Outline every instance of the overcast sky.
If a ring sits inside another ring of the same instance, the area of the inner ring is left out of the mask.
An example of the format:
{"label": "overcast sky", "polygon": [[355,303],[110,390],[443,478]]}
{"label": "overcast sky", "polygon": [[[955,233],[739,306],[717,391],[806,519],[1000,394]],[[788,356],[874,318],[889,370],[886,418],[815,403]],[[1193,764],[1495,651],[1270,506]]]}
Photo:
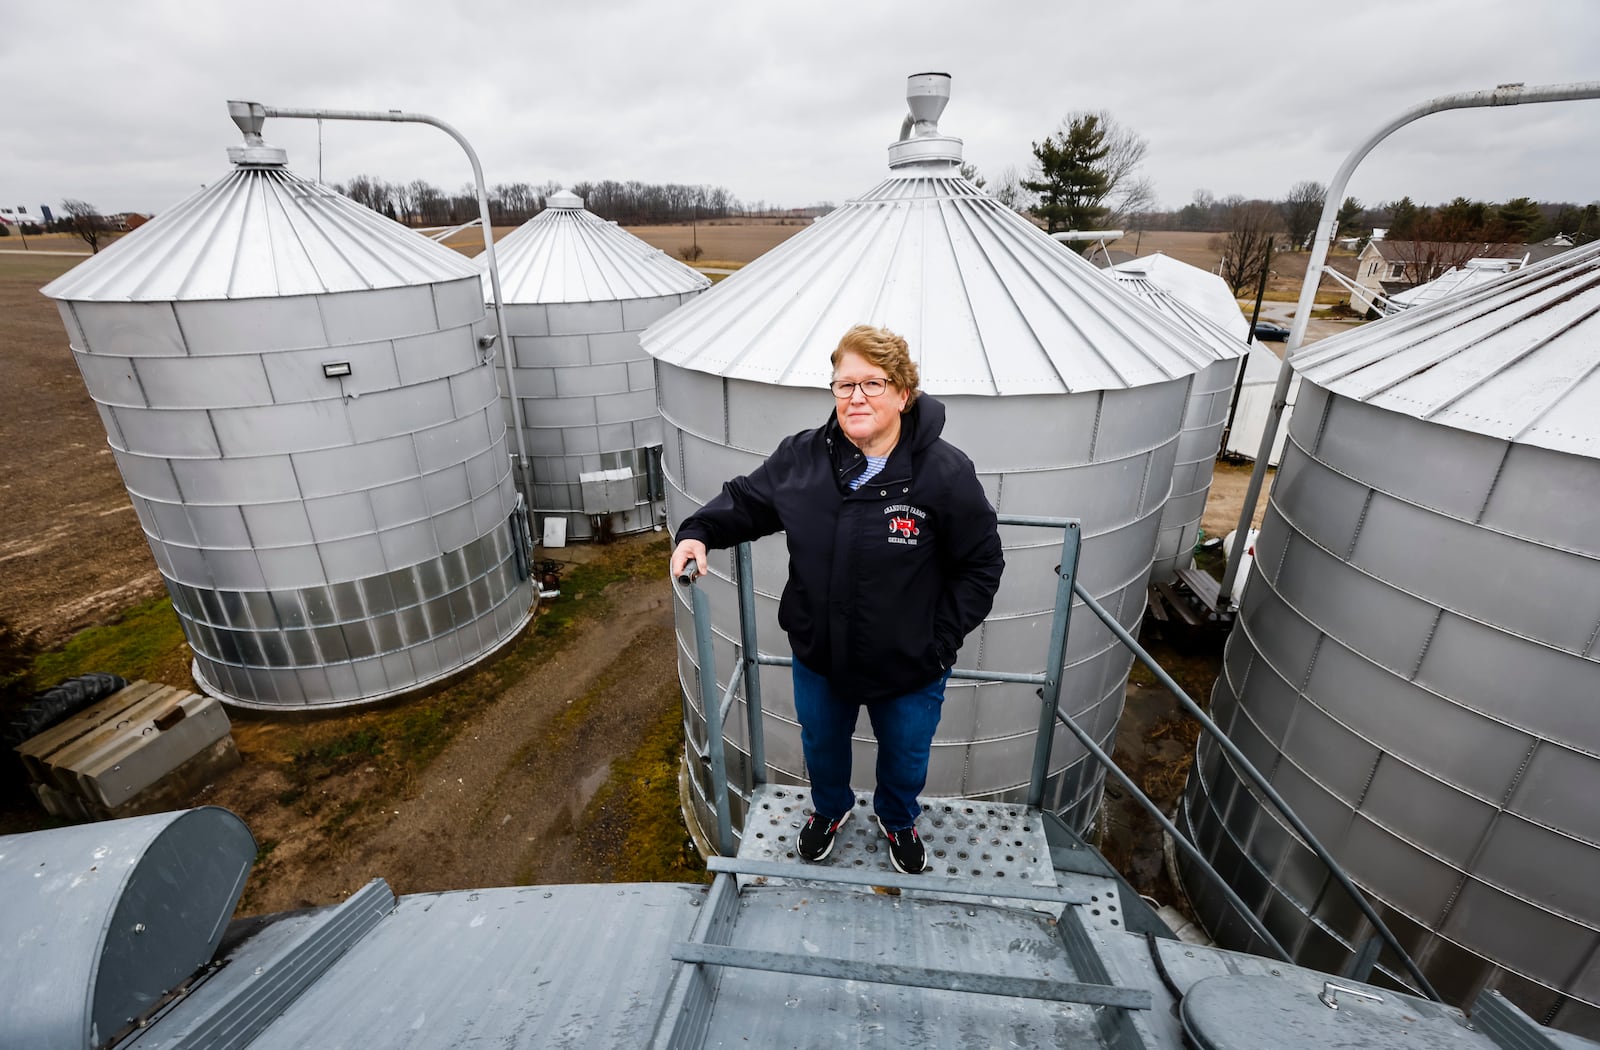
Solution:
{"label": "overcast sky", "polygon": [[[1149,141],[1145,171],[1165,207],[1184,205],[1196,191],[1277,198],[1302,178],[1326,183],[1351,148],[1402,110],[1433,96],[1494,86],[1600,80],[1600,4],[1591,0],[1364,0],[1312,4],[1286,0],[1044,0],[1007,4],[725,0],[719,3],[630,0],[559,6],[523,0],[480,0],[472,4],[282,0],[261,5],[145,0],[11,0],[0,28],[0,205],[37,207],[76,196],[111,211],[160,211],[229,171],[225,148],[241,141],[225,110],[230,97],[286,107],[417,110],[456,125],[477,147],[489,182],[615,179],[724,185],[741,199],[791,206],[855,197],[878,182],[904,113],[904,76],[929,69],[953,74],[953,93],[940,130],[965,140],[966,158],[991,178],[1030,161],[1030,146],[1074,109],[1105,109]],[[1359,170],[1348,191],[1370,204],[1404,195],[1432,203],[1459,195],[1499,201],[1518,195],[1583,202],[1600,199],[1600,100],[1434,115],[1388,139]],[[322,176],[333,183],[359,173],[456,189],[471,177],[463,156],[443,133],[422,126],[324,124]],[[316,123],[269,119],[265,139],[288,149],[291,169],[310,178],[319,173]]]}

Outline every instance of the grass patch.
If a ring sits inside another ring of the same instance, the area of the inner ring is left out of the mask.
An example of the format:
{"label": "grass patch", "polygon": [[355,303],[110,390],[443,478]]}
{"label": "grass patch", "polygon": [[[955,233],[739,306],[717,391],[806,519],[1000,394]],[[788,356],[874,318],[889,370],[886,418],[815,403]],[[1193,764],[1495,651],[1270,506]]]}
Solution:
{"label": "grass patch", "polygon": [[664,534],[648,543],[614,545],[601,559],[575,565],[564,574],[561,586],[562,596],[552,600],[542,607],[534,632],[537,637],[548,642],[562,641],[569,637],[574,624],[586,616],[603,615],[605,603],[604,590],[614,583],[658,573],[665,576],[670,550],[668,537]]}
{"label": "grass patch", "polygon": [[143,679],[181,685],[188,683],[189,651],[178,619],[168,598],[160,598],[129,609],[111,624],[80,631],[59,648],[35,656],[28,676],[35,689],[44,689],[71,677],[93,671],[105,671],[122,675],[130,680]]}
{"label": "grass patch", "polygon": [[[1298,302],[1300,293],[1297,286],[1294,290],[1268,288],[1263,295],[1263,301],[1280,302]],[[1340,289],[1318,291],[1313,304],[1332,305],[1347,301],[1349,293]],[[1246,317],[1254,300],[1241,300],[1245,305]]]}
{"label": "grass patch", "polygon": [[[0,241],[0,279],[14,279],[30,283],[38,287],[61,275],[88,258],[87,245],[76,237],[69,243],[63,240],[47,241],[41,245],[35,237],[29,237],[30,251],[21,251],[20,238],[13,237]],[[83,257],[35,254],[32,248],[54,251],[85,251]]]}
{"label": "grass patch", "polygon": [[614,761],[609,778],[588,805],[582,824],[593,832],[589,846],[600,862],[608,866],[618,882],[707,882],[710,878],[685,826],[679,805],[678,776],[684,745],[677,683],[665,684],[661,693],[661,713],[642,744],[631,754]]}

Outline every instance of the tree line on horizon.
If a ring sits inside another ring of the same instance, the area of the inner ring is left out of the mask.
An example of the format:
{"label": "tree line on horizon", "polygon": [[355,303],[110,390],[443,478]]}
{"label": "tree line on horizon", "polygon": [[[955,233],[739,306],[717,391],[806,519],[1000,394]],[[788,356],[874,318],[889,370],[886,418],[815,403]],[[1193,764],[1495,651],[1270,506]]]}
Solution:
{"label": "tree line on horizon", "polygon": [[[542,212],[551,196],[565,188],[583,199],[585,208],[600,217],[624,225],[654,225],[688,223],[721,218],[770,215],[778,211],[763,201],[746,204],[724,187],[708,185],[663,184],[605,179],[565,185],[551,180],[537,185],[524,182],[499,183],[486,190],[493,225],[517,225]],[[338,192],[397,221],[416,226],[441,226],[469,222],[479,217],[479,208],[475,187],[469,184],[450,194],[421,179],[395,183],[364,173],[334,187]]]}
{"label": "tree line on horizon", "polygon": [[[1103,110],[1069,112],[1054,131],[1032,144],[1032,161],[1026,174],[1008,167],[988,193],[1052,232],[1112,229],[1165,230],[1215,233],[1210,246],[1219,253],[1221,274],[1238,294],[1254,281],[1274,250],[1307,250],[1324,207],[1327,188],[1314,181],[1298,181],[1281,200],[1248,199],[1240,195],[1218,197],[1207,190],[1198,190],[1189,204],[1171,211],[1157,208],[1153,184],[1138,171],[1147,149],[1147,141]],[[1600,237],[1600,201],[1581,206],[1570,202],[1540,202],[1521,196],[1499,204],[1460,197],[1442,205],[1419,205],[1408,196],[1371,208],[1348,196],[1337,210],[1337,234],[1356,237],[1358,251],[1375,228],[1387,228],[1389,238],[1421,243],[1447,243],[1504,246],[1531,243],[1563,234],[1577,245]],[[975,167],[963,164],[962,173],[981,188],[988,186]],[[1080,241],[1071,246],[1084,252],[1093,242]]]}

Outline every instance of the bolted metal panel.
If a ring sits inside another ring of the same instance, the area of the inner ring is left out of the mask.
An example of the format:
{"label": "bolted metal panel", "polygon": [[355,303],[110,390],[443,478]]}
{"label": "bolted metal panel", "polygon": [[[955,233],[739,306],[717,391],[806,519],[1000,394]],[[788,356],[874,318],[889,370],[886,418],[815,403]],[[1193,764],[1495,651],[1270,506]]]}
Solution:
{"label": "bolted metal panel", "polygon": [[1591,458],[1600,453],[1600,417],[1591,409],[1600,393],[1600,370],[1595,367],[1593,348],[1600,328],[1600,243],[1575,249],[1487,283],[1477,289],[1322,342],[1295,359],[1301,376],[1345,398],[1438,423],[1448,428]]}
{"label": "bolted metal panel", "polygon": [[[1121,286],[1157,308],[1187,331],[1197,345],[1215,359],[1198,373],[1190,390],[1176,457],[1172,487],[1163,515],[1152,579],[1172,580],[1177,570],[1191,565],[1218,450],[1230,407],[1233,388],[1247,347],[1235,333],[1237,323],[1224,328],[1139,267],[1144,260],[1135,260],[1106,271]],[[1206,279],[1221,281],[1213,275],[1195,271],[1193,295],[1216,290]],[[1168,275],[1177,267],[1194,270],[1157,255],[1149,267]],[[1236,303],[1228,294],[1224,310],[1219,302],[1217,308],[1232,321],[1243,322]]]}
{"label": "bolted metal panel", "polygon": [[[625,302],[507,303],[506,326],[512,332],[540,331],[554,334],[517,334],[512,339],[516,385],[523,402],[526,445],[530,453],[536,514],[565,517],[569,539],[594,539],[597,519],[606,518],[609,532],[637,532],[659,527],[661,493],[655,490],[651,449],[661,442],[653,367],[639,345],[638,329],[622,330],[621,325],[660,317],[696,291]],[[606,505],[621,508],[609,512],[591,511],[578,484],[581,473],[627,470],[629,480]],[[524,311],[537,312],[534,323],[520,319]],[[608,224],[603,224],[613,234],[636,240]],[[646,307],[638,311],[622,309],[630,303]]]}
{"label": "bolted metal panel", "polygon": [[7,1044],[47,1050],[72,1050],[107,1045],[153,1011],[165,996],[211,960],[241,893],[256,852],[255,842],[242,822],[224,809],[208,808],[81,825],[0,838],[0,940],[7,948],[0,956],[0,1028]]}
{"label": "bolted metal panel", "polygon": [[[569,539],[593,539],[599,518],[606,518],[605,531],[634,532],[660,527],[659,493],[654,491],[650,448],[660,442],[652,370],[637,333],[710,285],[705,276],[583,208],[581,199],[564,191],[550,196],[546,209],[497,244],[508,347],[526,423],[525,442],[533,458],[535,513],[565,517]],[[627,470],[630,480],[607,505],[627,507],[608,514],[590,513],[577,484],[580,473]],[[483,295],[488,295],[488,275],[483,273]]]}
{"label": "bolted metal panel", "polygon": [[[519,577],[509,521],[516,503],[501,407],[480,339],[487,332],[476,267],[466,259],[272,164],[249,164],[46,287],[61,303],[87,385],[100,404],[114,452],[195,654],[195,676],[208,691],[242,707],[341,706],[404,693],[480,659],[514,635],[528,616],[532,585]],[[474,570],[443,590],[405,602],[403,579],[430,578],[471,551]],[[408,645],[432,646],[426,660],[410,660]],[[424,630],[407,629],[420,608]]]}
{"label": "bolted metal panel", "polygon": [[[1472,295],[1449,324],[1434,307],[1319,344],[1309,353],[1302,407],[1293,424],[1213,704],[1228,730],[1378,903],[1435,985],[1463,1004],[1487,986],[1572,1031],[1592,1031],[1600,1016],[1600,990],[1586,968],[1600,950],[1600,825],[1593,817],[1593,783],[1600,774],[1600,652],[1600,532],[1571,524],[1600,521],[1600,466],[1580,427],[1553,435],[1552,420],[1599,362],[1578,303],[1600,304],[1596,283],[1573,276],[1600,272],[1600,254],[1589,253],[1563,267],[1538,267]],[[1342,966],[1368,934],[1272,813],[1261,806],[1216,748],[1201,743],[1179,818],[1250,905],[1275,917],[1298,958]],[[1231,944],[1247,936],[1187,867],[1185,878],[1209,928]],[[1533,405],[1530,357],[1564,361],[1568,383],[1545,384]],[[1486,389],[1500,390],[1505,404],[1472,422],[1449,407]],[[1468,359],[1496,369],[1479,374],[1470,390],[1453,386]],[[1496,359],[1501,343],[1523,347],[1529,357]],[[1515,443],[1502,436],[1513,417],[1524,427]],[[1518,325],[1521,310],[1540,319]]]}

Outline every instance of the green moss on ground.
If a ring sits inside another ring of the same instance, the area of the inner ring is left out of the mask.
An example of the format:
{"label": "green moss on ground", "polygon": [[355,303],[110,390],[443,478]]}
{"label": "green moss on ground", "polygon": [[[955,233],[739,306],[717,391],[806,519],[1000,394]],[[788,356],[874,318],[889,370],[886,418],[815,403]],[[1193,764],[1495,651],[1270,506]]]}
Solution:
{"label": "green moss on ground", "polygon": [[661,713],[641,745],[631,754],[614,762],[609,778],[592,799],[583,819],[587,847],[597,864],[610,872],[615,881],[708,882],[709,876],[684,823],[679,805],[678,774],[684,746],[678,688],[675,682],[664,685],[661,691]]}
{"label": "green moss on ground", "polygon": [[60,647],[34,656],[28,676],[35,690],[46,689],[66,679],[89,672],[103,671],[122,675],[131,681],[139,679],[181,686],[188,684],[191,656],[178,619],[169,599],[161,598],[130,608],[111,624],[81,630]]}

